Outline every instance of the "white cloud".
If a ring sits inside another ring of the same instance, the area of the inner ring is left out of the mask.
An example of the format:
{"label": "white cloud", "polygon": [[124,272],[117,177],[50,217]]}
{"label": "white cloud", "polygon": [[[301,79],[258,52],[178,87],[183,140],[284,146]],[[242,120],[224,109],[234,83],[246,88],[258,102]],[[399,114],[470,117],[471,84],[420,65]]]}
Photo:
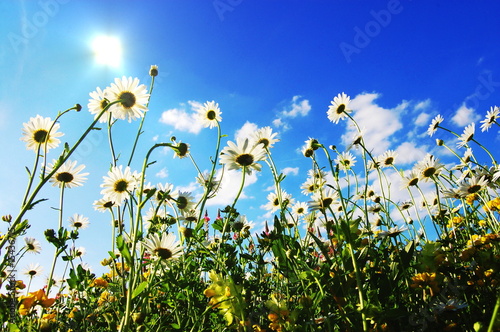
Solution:
{"label": "white cloud", "polygon": [[[240,188],[240,184],[242,179],[242,172],[234,170],[224,171],[224,174],[219,191],[215,197],[208,200],[207,202],[207,206],[216,206],[223,207],[232,204]],[[252,175],[245,175],[245,185],[243,191],[240,196],[238,200],[249,198],[245,192],[245,188],[249,186],[257,181],[257,177],[256,172],[252,172]],[[220,173],[219,171],[215,178],[220,179]]]}
{"label": "white cloud", "polygon": [[[161,116],[158,122],[173,126],[176,130],[188,132],[195,134],[197,134],[201,131],[202,127],[201,123],[197,120],[195,116],[196,112],[188,112],[185,107],[185,104],[181,104],[181,108],[174,108],[164,111]],[[188,101],[188,103],[191,107],[191,110],[194,111],[201,105],[199,102],[193,101]]]}
{"label": "white cloud", "polygon": [[451,120],[457,125],[462,127],[470,124],[471,123],[480,119],[479,115],[474,112],[476,111],[472,108],[468,108],[464,102],[457,110],[455,114],[452,118]]}
{"label": "white cloud", "polygon": [[298,175],[299,171],[299,167],[287,167],[283,169],[282,168],[281,173],[282,173],[287,176],[290,175]]}
{"label": "white cloud", "polygon": [[157,171],[156,176],[160,178],[167,178],[168,176],[168,172],[167,168],[162,168],[158,173]]}
{"label": "white cloud", "polygon": [[272,122],[275,127],[280,128],[280,126],[284,132],[292,127],[283,119],[290,118],[295,118],[299,116],[307,116],[309,112],[312,108],[309,102],[306,98],[301,100],[302,96],[297,95],[292,97],[292,99],[289,103],[289,105],[284,108],[277,116]]}
{"label": "white cloud", "polygon": [[258,130],[258,128],[257,124],[246,121],[246,122],[241,128],[236,131],[235,136],[235,140],[238,138],[249,138],[252,133]]}
{"label": "white cloud", "polygon": [[[365,93],[356,96],[351,102],[350,107],[354,110],[353,117],[362,130],[365,143],[368,149],[375,155],[381,154],[387,150],[391,144],[391,135],[403,127],[400,118],[400,113],[408,106],[408,102],[404,102],[392,109],[386,109],[379,106],[374,102],[380,95],[376,93]],[[342,139],[345,144],[351,143],[351,139],[356,136],[357,132],[356,127],[348,127],[346,133],[342,135]]]}
{"label": "white cloud", "polygon": [[300,115],[301,116],[306,116],[309,112],[311,109],[311,107],[308,100],[306,99],[305,99],[301,101],[298,100],[302,97],[297,95],[292,98],[292,99],[290,107],[292,109],[288,110],[283,110],[282,115],[282,116],[287,117],[294,118]]}
{"label": "white cloud", "polygon": [[415,105],[414,109],[415,111],[428,109],[431,103],[431,101],[430,99],[426,99],[426,100],[420,102]]}
{"label": "white cloud", "polygon": [[395,162],[396,165],[403,165],[413,163],[423,159],[427,153],[425,148],[428,146],[421,147],[417,147],[415,143],[411,142],[405,142],[399,145],[395,151],[398,155]]}
{"label": "white cloud", "polygon": [[428,125],[430,121],[429,120],[431,116],[430,115],[430,114],[423,112],[424,113],[420,113],[414,121],[415,125],[417,126],[421,126]]}

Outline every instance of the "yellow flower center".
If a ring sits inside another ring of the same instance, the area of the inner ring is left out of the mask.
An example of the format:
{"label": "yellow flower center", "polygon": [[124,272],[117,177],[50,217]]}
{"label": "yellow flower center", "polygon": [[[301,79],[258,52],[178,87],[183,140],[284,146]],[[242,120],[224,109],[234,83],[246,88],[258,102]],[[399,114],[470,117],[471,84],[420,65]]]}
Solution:
{"label": "yellow flower center", "polygon": [[213,110],[208,110],[206,114],[206,117],[210,120],[214,120],[216,117],[216,112]]}
{"label": "yellow flower center", "polygon": [[252,165],[254,161],[254,157],[250,154],[241,154],[237,156],[235,160],[239,165],[244,167]]}
{"label": "yellow flower center", "polygon": [[162,259],[168,259],[172,257],[172,251],[166,248],[156,248],[154,252],[155,252],[156,255]]}
{"label": "yellow flower center", "polygon": [[121,105],[126,108],[130,108],[134,106],[136,102],[136,98],[134,94],[128,91],[124,91],[126,92],[122,92],[118,97],[119,100],[121,100]]}
{"label": "yellow flower center", "polygon": [[123,179],[116,182],[115,181],[114,190],[116,192],[121,193],[126,191],[128,186],[128,182],[125,180]]}
{"label": "yellow flower center", "polygon": [[73,181],[74,177],[71,173],[67,172],[61,172],[56,175],[56,180],[60,182],[68,183],[72,181]]}
{"label": "yellow flower center", "polygon": [[45,143],[48,139],[49,135],[47,131],[44,129],[40,129],[36,131],[33,136],[34,140],[38,143]]}

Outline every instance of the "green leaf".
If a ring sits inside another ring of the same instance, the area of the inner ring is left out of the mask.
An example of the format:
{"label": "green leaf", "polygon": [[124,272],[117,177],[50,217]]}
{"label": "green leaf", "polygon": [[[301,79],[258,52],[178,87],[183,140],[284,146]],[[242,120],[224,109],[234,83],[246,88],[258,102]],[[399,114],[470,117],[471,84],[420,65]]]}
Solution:
{"label": "green leaf", "polygon": [[129,265],[132,265],[132,259],[129,248],[128,247],[123,239],[122,235],[119,235],[116,239],[116,243],[119,250],[122,255],[126,261]]}
{"label": "green leaf", "polygon": [[8,323],[8,328],[9,330],[7,331],[12,332],[20,332],[20,330],[17,325],[12,323]]}
{"label": "green leaf", "polygon": [[132,295],[132,299],[133,299],[141,293],[147,287],[148,283],[147,281],[143,281],[136,289],[135,288]]}

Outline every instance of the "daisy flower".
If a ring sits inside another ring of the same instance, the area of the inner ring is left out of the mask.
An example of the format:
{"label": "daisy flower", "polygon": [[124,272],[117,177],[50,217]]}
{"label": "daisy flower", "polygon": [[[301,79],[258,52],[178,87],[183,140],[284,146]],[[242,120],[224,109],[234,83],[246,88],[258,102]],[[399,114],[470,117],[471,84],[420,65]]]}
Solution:
{"label": "daisy flower", "polygon": [[313,194],[312,199],[313,200],[309,202],[309,208],[311,211],[318,210],[324,211],[332,205],[338,198],[338,193],[334,191],[330,188],[325,189],[327,190],[322,190]]}
{"label": "daisy flower", "polygon": [[275,138],[277,135],[277,133],[273,133],[271,127],[267,126],[259,129],[251,134],[251,140],[255,142],[256,145],[262,143],[263,147],[266,148],[272,148],[274,143],[278,142],[280,140]]}
{"label": "daisy flower", "polygon": [[402,177],[402,183],[401,188],[404,189],[412,186],[416,186],[418,183],[420,179],[420,172],[418,169],[414,169]]}
{"label": "daisy flower", "polygon": [[393,163],[398,155],[394,150],[387,150],[385,153],[378,158],[382,167],[388,167],[395,164]]}
{"label": "daisy flower", "polygon": [[354,147],[357,148],[363,143],[363,140],[364,130],[361,130],[356,133],[352,139],[351,143],[348,145],[346,151],[348,151]]}
{"label": "daisy flower", "polygon": [[459,142],[457,143],[457,147],[460,148],[465,146],[471,139],[472,141],[475,131],[475,123],[472,123],[465,128],[464,131],[460,137],[458,138]]}
{"label": "daisy flower", "polygon": [[316,179],[312,177],[310,177],[301,185],[302,193],[305,195],[309,195],[314,193],[320,189],[324,185],[326,181],[322,179]]}
{"label": "daisy flower", "polygon": [[266,156],[266,152],[261,144],[255,146],[251,146],[248,139],[238,138],[236,144],[230,141],[229,141],[227,146],[221,152],[220,163],[228,165],[228,170],[237,169],[244,169],[249,176],[253,170],[260,171],[262,166],[256,162],[264,160]]}
{"label": "daisy flower", "polygon": [[346,117],[348,113],[352,112],[352,110],[348,108],[350,101],[350,97],[343,92],[336,96],[331,103],[327,112],[328,119],[332,122],[336,124],[342,119]]}
{"label": "daisy flower", "polygon": [[428,128],[427,133],[431,138],[433,135],[437,130],[437,129],[439,126],[444,120],[444,119],[441,115],[437,115],[431,122],[431,123]]}
{"label": "daisy flower", "polygon": [[95,210],[100,212],[104,212],[109,211],[107,210],[115,205],[115,203],[114,202],[103,198],[93,202],[93,205]]}
{"label": "daisy flower", "polygon": [[205,189],[207,190],[209,196],[210,195],[215,193],[219,190],[220,186],[220,181],[215,179],[215,178],[210,179],[210,173],[206,171],[204,172],[199,174],[196,179],[199,184]]}
{"label": "daisy flower", "polygon": [[37,263],[30,263],[28,267],[24,268],[22,271],[23,274],[31,278],[36,277],[34,276],[39,276],[43,270],[43,267],[41,266]]}
{"label": "daisy flower", "polygon": [[177,142],[175,146],[171,146],[172,150],[174,150],[174,154],[173,156],[174,158],[178,157],[180,159],[186,158],[188,156],[189,152],[189,144],[180,142]]}
{"label": "daisy flower", "polygon": [[468,196],[470,194],[474,194],[488,186],[488,182],[486,178],[484,176],[478,177],[480,176],[473,176],[470,178],[468,178],[467,182],[462,184],[459,189],[459,191],[462,197]]}
{"label": "daisy flower", "polygon": [[192,210],[183,210],[181,211],[181,215],[179,216],[179,220],[189,224],[190,223],[195,223],[198,221],[199,211],[195,209],[190,209]]}
{"label": "daisy flower", "polygon": [[[105,96],[106,94],[105,90],[101,90],[101,88],[97,87],[96,90],[88,94],[92,97],[90,98],[87,106],[91,114],[94,114],[94,119],[96,119],[99,115],[109,103]],[[109,108],[106,112],[106,115],[102,115],[99,119],[99,122],[103,123],[108,122],[109,114]]]}
{"label": "daisy flower", "polygon": [[[85,165],[77,165],[77,161],[71,161],[67,160],[64,164],[59,167],[59,168],[49,180],[53,185],[62,188],[62,187],[69,188],[78,187],[83,185],[83,182],[87,180],[86,176],[90,173],[80,173],[85,167]],[[53,159],[53,163],[48,165],[47,173],[50,174],[53,170],[58,161],[54,160]]]}
{"label": "daisy flower", "polygon": [[108,176],[103,176],[104,182],[101,187],[105,189],[101,190],[104,200],[115,202],[116,205],[121,205],[122,202],[129,197],[130,193],[134,190],[138,182],[136,174],[131,172],[129,167],[125,167],[124,171],[122,165],[113,167],[111,171],[108,172]]}
{"label": "daisy flower", "polygon": [[427,154],[422,161],[419,162],[416,166],[416,168],[419,172],[420,176],[420,180],[424,181],[428,181],[434,176],[439,174],[442,168],[443,170],[444,166],[444,165],[439,162],[432,154]]}
{"label": "daisy flower", "polygon": [[72,258],[80,258],[86,254],[86,250],[85,248],[80,246],[81,247],[74,247],[70,248],[70,249],[69,253]]}
{"label": "daisy flower", "polygon": [[495,107],[491,107],[490,111],[488,111],[486,116],[485,119],[480,122],[482,123],[481,128],[482,132],[487,131],[496,121],[500,116],[500,108],[496,106]]}
{"label": "daisy flower", "polygon": [[301,217],[306,215],[308,211],[308,206],[306,202],[296,202],[292,207],[292,213],[296,218]]}
{"label": "daisy flower", "polygon": [[71,227],[75,229],[83,229],[87,228],[90,223],[89,224],[88,218],[83,216],[84,215],[76,214],[76,212],[71,218],[70,216],[69,221],[70,227]]}
{"label": "daisy flower", "polygon": [[23,135],[20,140],[26,142],[26,147],[28,150],[32,150],[36,152],[40,146],[48,152],[51,149],[55,148],[59,145],[60,141],[57,137],[63,136],[63,134],[57,131],[60,127],[58,123],[54,123],[49,117],[45,118],[39,115],[35,117],[30,119],[29,123],[23,123]]}
{"label": "daisy flower", "polygon": [[158,259],[165,260],[174,260],[179,258],[182,254],[183,247],[179,244],[181,243],[175,241],[175,235],[172,233],[167,234],[163,233],[161,237],[156,233],[152,233],[143,242],[145,249],[153,256]]}
{"label": "daisy flower", "polygon": [[40,253],[42,249],[39,241],[32,237],[25,237],[24,239],[26,244],[25,247],[26,251],[32,253]]}
{"label": "daisy flower", "polygon": [[216,127],[218,123],[222,121],[221,112],[218,103],[215,103],[215,100],[210,102],[205,102],[204,105],[197,110],[197,118],[205,128],[212,128]]}
{"label": "daisy flower", "polygon": [[343,153],[339,154],[335,160],[341,170],[347,170],[354,166],[356,162],[356,158],[349,152],[341,152]]}
{"label": "daisy flower", "polygon": [[232,225],[232,227],[233,231],[242,234],[246,232],[247,232],[254,227],[254,223],[248,221],[246,216],[244,215],[239,215],[236,219]]}
{"label": "daisy flower", "polygon": [[159,182],[156,186],[156,192],[154,197],[155,201],[159,204],[163,204],[164,203],[168,200],[172,198],[171,195],[173,192],[173,188],[174,188],[173,184],[167,183],[163,184]]}
{"label": "daisy flower", "polygon": [[115,83],[112,83],[110,87],[105,90],[107,99],[111,102],[120,100],[121,101],[111,106],[110,110],[114,118],[119,119],[126,119],[130,122],[135,119],[143,117],[145,112],[148,110],[147,105],[150,96],[147,92],[146,86],[142,84],[139,86],[139,79],[130,77],[126,78],[124,75],[121,79],[115,77]]}
{"label": "daisy flower", "polygon": [[174,195],[173,199],[175,202],[175,204],[180,211],[189,211],[193,209],[195,205],[194,198],[190,192],[184,192],[178,191],[176,195]]}
{"label": "daisy flower", "polygon": [[287,193],[283,190],[281,190],[280,197],[281,195],[281,200],[282,204],[280,204],[280,199],[279,195],[275,192],[272,192],[267,195],[268,202],[265,206],[266,209],[273,213],[282,208],[282,207],[285,208],[293,204],[292,195]]}

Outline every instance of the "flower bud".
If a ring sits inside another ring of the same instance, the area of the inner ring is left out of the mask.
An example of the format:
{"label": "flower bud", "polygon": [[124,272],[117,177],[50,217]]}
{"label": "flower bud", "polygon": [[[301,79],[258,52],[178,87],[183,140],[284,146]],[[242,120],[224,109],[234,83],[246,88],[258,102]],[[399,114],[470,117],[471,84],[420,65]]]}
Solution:
{"label": "flower bud", "polygon": [[158,74],[158,66],[156,65],[152,65],[150,68],[149,75],[152,77],[156,77]]}
{"label": "flower bud", "polygon": [[436,143],[439,147],[440,146],[444,145],[444,141],[440,139],[436,139]]}

